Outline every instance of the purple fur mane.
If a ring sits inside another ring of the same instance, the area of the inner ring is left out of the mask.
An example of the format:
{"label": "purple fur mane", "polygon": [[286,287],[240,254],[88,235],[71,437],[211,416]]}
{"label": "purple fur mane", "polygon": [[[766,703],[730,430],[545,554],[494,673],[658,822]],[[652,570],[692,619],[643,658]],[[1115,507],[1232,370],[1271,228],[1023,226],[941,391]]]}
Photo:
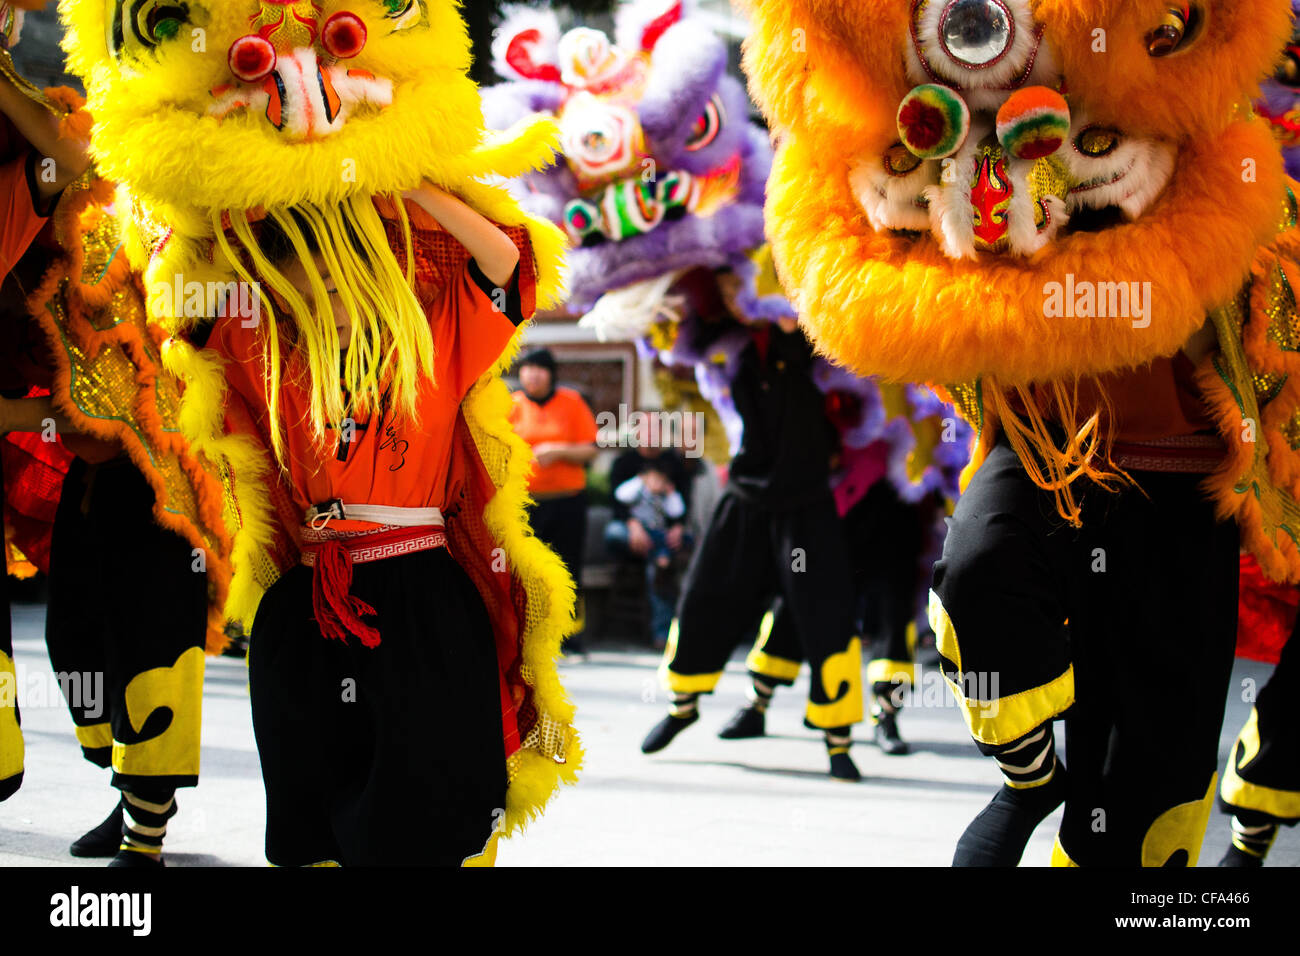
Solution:
{"label": "purple fur mane", "polygon": [[[1255,105],[1259,113],[1269,119],[1282,142],[1284,158],[1288,175],[1300,180],[1300,86],[1296,85],[1300,76],[1300,57],[1289,48],[1284,55],[1283,66],[1292,65],[1292,80],[1283,81],[1284,68],[1280,68],[1276,76],[1262,85],[1261,97]],[[1300,20],[1291,42],[1291,48],[1300,47]],[[1300,0],[1292,0],[1293,15],[1300,17]]]}
{"label": "purple fur mane", "polygon": [[[527,210],[566,227],[575,245],[568,255],[570,311],[587,313],[608,293],[677,272],[730,269],[740,281],[726,310],[748,323],[798,318],[792,303],[780,292],[761,293],[760,266],[750,255],[765,244],[764,204],[773,155],[768,135],[749,122],[750,105],[744,86],[726,73],[726,46],[692,13],[689,0],[632,0],[619,9],[615,39],[582,28],[561,36],[555,15],[524,7],[508,13],[493,47],[497,72],[510,79],[481,93],[489,127],[503,130],[536,113],[552,114],[561,126],[564,155],[550,167],[512,181],[510,189]],[[878,384],[820,360],[813,375],[823,393],[852,397],[843,406],[856,410],[855,420],[838,422],[844,449],[885,458],[882,472],[906,501],[919,501],[934,491],[956,498],[958,476],[970,453],[970,429],[928,390],[908,387],[905,400],[887,408]],[[660,350],[646,337],[637,340],[638,350],[671,366],[694,367],[701,395],[716,409],[735,452],[743,427],[729,391],[753,330],[734,320],[719,334],[703,334],[706,317],[686,308],[677,323],[671,346]],[[924,469],[908,468],[920,440],[928,441],[935,420],[952,420],[953,440],[923,451]],[[687,202],[667,189],[673,176],[693,184],[708,200]]]}
{"label": "purple fur mane", "polygon": [[[555,165],[512,182],[512,190],[528,211],[564,225],[566,208],[578,198],[598,205],[609,184],[639,180],[651,188],[669,173],[684,173],[729,194],[699,211],[678,208],[652,228],[614,239],[597,234],[576,241],[568,258],[571,308],[586,312],[603,293],[681,269],[743,266],[744,253],[765,243],[763,209],[772,151],[766,135],[748,121],[750,105],[742,84],[726,74],[727,48],[710,30],[688,15],[657,35],[645,31],[670,4],[657,0],[627,4],[621,13],[617,47],[647,65],[640,82],[580,84],[591,77],[574,78],[568,51],[581,44],[570,35],[560,40],[557,26],[536,11],[516,11],[501,26],[496,47],[498,71],[517,78],[482,91],[487,124],[500,130],[533,113],[553,113],[561,124],[566,145],[600,140],[607,135],[605,106],[627,107],[634,114],[639,136],[629,137],[629,147],[638,154],[616,172],[579,182],[578,168],[583,158],[570,155]],[[750,298],[758,318],[792,315],[791,308]],[[585,49],[601,49],[602,37],[587,30]],[[529,42],[536,33],[549,38],[545,44]],[[550,79],[527,78],[526,74],[544,72]],[[591,109],[592,95],[602,104]],[[700,138],[701,125],[710,132]]]}

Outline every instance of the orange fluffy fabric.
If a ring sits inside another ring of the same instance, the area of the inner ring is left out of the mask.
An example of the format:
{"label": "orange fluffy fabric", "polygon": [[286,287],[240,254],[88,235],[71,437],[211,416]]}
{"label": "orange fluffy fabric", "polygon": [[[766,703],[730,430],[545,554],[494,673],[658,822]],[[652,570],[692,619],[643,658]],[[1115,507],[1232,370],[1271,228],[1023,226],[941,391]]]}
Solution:
{"label": "orange fluffy fabric", "polygon": [[[1027,259],[985,257],[975,262],[948,260],[930,235],[875,233],[850,192],[848,157],[812,137],[791,138],[780,148],[769,188],[768,227],[785,284],[821,347],[859,374],[876,374],[902,381],[962,382],[993,374],[1006,386],[1133,368],[1176,351],[1203,324],[1206,312],[1230,299],[1248,277],[1256,249],[1273,235],[1284,200],[1286,180],[1278,152],[1264,123],[1252,120],[1232,124],[1217,136],[1185,143],[1174,179],[1156,205],[1138,221],[1098,232],[1074,234]],[[1079,282],[1151,282],[1152,317],[1147,329],[1117,318],[1047,318],[1045,286],[1073,274]],[[1257,158],[1257,182],[1243,182],[1242,161]]]}
{"label": "orange fluffy fabric", "polygon": [[1070,95],[1086,103],[1094,121],[1120,124],[1127,131],[1176,139],[1222,128],[1236,107],[1248,103],[1291,36],[1291,6],[1284,0],[1210,0],[1196,3],[1204,14],[1203,26],[1188,51],[1159,59],[1147,55],[1146,36],[1174,4],[1166,0],[1036,0],[1033,5],[1036,16],[1049,26],[1047,36],[1068,79]]}
{"label": "orange fluffy fabric", "polygon": [[[1045,26],[1044,40],[1056,55],[1072,95],[1080,98],[1099,122],[1118,122],[1128,133],[1179,139],[1223,128],[1236,106],[1246,105],[1291,35],[1291,9],[1287,0],[1204,0],[1197,4],[1205,18],[1190,49],[1161,59],[1148,56],[1145,39],[1172,6],[1167,0],[1032,0],[1035,18]],[[852,149],[879,131],[893,137],[895,111],[903,94],[912,86],[903,72],[913,0],[876,0],[846,3],[842,0],[734,0],[750,13],[754,28],[746,43],[744,64],[753,95],[776,130],[824,130],[826,146],[836,152]]]}
{"label": "orange fluffy fabric", "polygon": [[[1285,180],[1276,148],[1263,125],[1243,119],[1243,109],[1289,36],[1290,6],[1285,0],[1262,0],[1248,5],[1221,0],[1197,4],[1205,16],[1182,51],[1159,59],[1147,55],[1147,36],[1169,10],[1167,0],[1036,0],[1032,5],[1047,45],[1061,65],[1071,106],[1132,136],[1167,141],[1179,147],[1177,172],[1161,199],[1136,222],[1093,233],[1066,234],[1030,259],[983,256],[976,261],[950,262],[929,235],[874,232],[848,183],[853,162],[880,155],[898,140],[895,113],[910,85],[905,67],[913,0],[843,3],[836,0],[741,1],[755,21],[744,57],[751,88],[781,143],[769,189],[768,224],[782,278],[822,349],[857,372],[906,381],[967,381],[990,374],[1009,386],[1121,370],[1175,352],[1204,320],[1204,312],[1227,301],[1249,276],[1255,249],[1270,239],[1283,201]],[[1048,319],[1044,314],[1045,286],[1071,274],[1080,282],[1150,281],[1154,316],[1143,330],[1116,319]]]}
{"label": "orange fluffy fabric", "polygon": [[89,140],[93,123],[90,114],[84,109],[85,101],[76,91],[68,87],[50,87],[43,91],[48,102],[64,113],[59,125],[59,135],[63,138],[78,140],[85,142]]}

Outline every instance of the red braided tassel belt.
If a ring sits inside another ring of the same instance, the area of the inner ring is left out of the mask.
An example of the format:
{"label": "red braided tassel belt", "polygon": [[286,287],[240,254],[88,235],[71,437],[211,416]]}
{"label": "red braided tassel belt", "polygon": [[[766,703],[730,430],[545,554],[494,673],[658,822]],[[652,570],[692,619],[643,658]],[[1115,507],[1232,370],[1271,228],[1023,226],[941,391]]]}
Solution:
{"label": "red braided tassel belt", "polygon": [[346,642],[349,634],[357,636],[366,647],[377,647],[381,639],[378,629],[362,620],[363,616],[377,614],[373,607],[350,593],[355,565],[447,546],[445,530],[437,526],[402,527],[387,525],[370,531],[350,532],[335,532],[328,529],[303,528],[301,563],[313,569],[312,600],[314,614],[324,637]]}

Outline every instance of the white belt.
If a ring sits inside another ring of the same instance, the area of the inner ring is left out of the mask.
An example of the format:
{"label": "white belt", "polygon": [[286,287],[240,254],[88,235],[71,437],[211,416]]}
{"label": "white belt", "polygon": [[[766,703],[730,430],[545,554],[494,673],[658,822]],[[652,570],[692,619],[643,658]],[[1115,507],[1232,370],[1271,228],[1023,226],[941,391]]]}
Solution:
{"label": "white belt", "polygon": [[339,498],[309,507],[305,517],[307,525],[315,530],[322,530],[333,520],[360,521],[399,527],[444,526],[444,519],[441,511],[438,507],[416,508],[363,504],[345,504]]}

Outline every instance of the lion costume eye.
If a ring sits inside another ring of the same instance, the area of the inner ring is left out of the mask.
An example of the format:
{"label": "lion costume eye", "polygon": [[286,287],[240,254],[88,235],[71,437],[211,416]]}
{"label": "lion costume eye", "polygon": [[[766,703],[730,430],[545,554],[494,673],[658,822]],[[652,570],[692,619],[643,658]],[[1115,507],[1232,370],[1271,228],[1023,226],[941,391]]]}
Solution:
{"label": "lion costume eye", "polygon": [[905,146],[901,143],[896,143],[887,150],[883,157],[883,165],[887,173],[893,177],[905,177],[916,171],[923,161],[920,157],[916,156]]}
{"label": "lion costume eye", "polygon": [[715,141],[720,132],[725,121],[725,108],[719,96],[715,94],[706,106],[704,111],[697,120],[692,132],[685,145],[686,150],[694,152],[704,149]]}
{"label": "lion costume eye", "polygon": [[1158,26],[1149,33],[1146,38],[1148,54],[1154,58],[1162,58],[1187,49],[1198,37],[1203,20],[1202,12],[1196,4],[1183,3],[1177,6],[1170,7]]}
{"label": "lion costume eye", "polygon": [[165,42],[176,37],[192,18],[189,3],[172,0],[110,0],[111,6],[107,40],[110,53],[116,58],[125,50],[131,48],[153,49]]}
{"label": "lion costume eye", "polygon": [[1288,87],[1300,87],[1300,47],[1293,42],[1287,49],[1275,73],[1276,81]]}
{"label": "lion costume eye", "polygon": [[382,0],[382,5],[385,9],[385,16],[392,24],[392,31],[396,32],[427,21],[427,17],[424,0]]}
{"label": "lion costume eye", "polygon": [[1097,126],[1089,126],[1080,132],[1074,142],[1075,148],[1083,155],[1094,159],[1106,156],[1119,147],[1121,137],[1117,131]]}

